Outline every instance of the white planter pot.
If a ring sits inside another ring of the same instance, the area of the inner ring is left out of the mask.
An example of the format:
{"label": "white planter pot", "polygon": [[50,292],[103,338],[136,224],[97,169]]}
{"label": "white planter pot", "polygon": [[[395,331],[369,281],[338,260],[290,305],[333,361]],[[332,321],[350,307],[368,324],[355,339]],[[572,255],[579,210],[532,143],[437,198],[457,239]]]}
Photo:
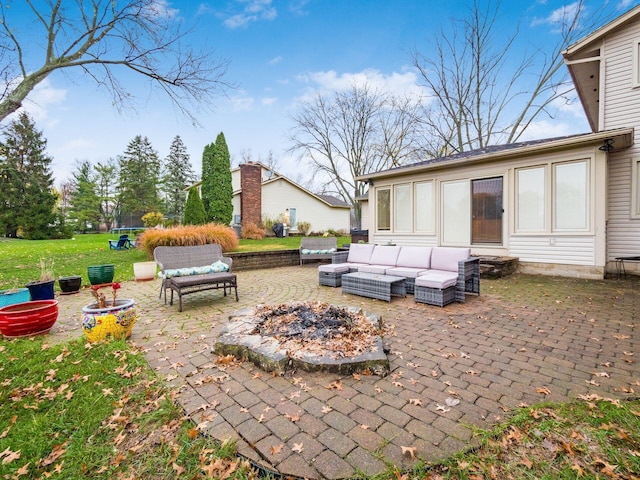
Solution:
{"label": "white planter pot", "polygon": [[152,261],[147,262],[138,262],[133,264],[134,272],[134,276],[136,281],[140,281],[153,280],[156,275],[156,263]]}

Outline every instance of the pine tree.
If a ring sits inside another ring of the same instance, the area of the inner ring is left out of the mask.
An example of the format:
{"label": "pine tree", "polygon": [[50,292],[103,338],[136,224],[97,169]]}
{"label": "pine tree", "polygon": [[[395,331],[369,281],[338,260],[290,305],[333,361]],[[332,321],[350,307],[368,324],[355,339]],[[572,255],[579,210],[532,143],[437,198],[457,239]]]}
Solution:
{"label": "pine tree", "polygon": [[120,157],[118,190],[122,222],[129,218],[134,223],[140,222],[143,214],[153,211],[162,211],[158,188],[160,181],[160,163],[157,152],[153,149],[148,138],[137,135],[128,145],[124,155]]}
{"label": "pine tree", "polygon": [[189,190],[185,207],[183,224],[188,225],[199,225],[207,223],[205,209],[197,188],[197,187],[189,189]]}
{"label": "pine tree", "polygon": [[100,202],[100,210],[102,221],[105,225],[107,231],[111,230],[115,220],[119,214],[120,210],[119,198],[117,194],[118,171],[118,167],[114,159],[110,159],[104,163],[99,162],[95,165],[97,194]]}
{"label": "pine tree", "polygon": [[183,218],[186,200],[184,189],[194,183],[196,178],[190,161],[190,157],[180,136],[176,136],[171,144],[169,153],[165,161],[165,169],[163,179],[162,188],[164,193],[167,217],[175,219],[179,224]]}
{"label": "pine tree", "polygon": [[50,166],[53,159],[45,154],[46,142],[40,131],[36,130],[35,124],[24,111],[8,127],[1,154],[0,167],[2,182],[0,196],[3,208],[0,214],[0,222],[5,236],[17,237],[19,230],[25,239],[43,239],[58,235],[54,225],[56,221],[55,208],[57,197],[53,190],[54,181]]}
{"label": "pine tree", "polygon": [[72,176],[72,190],[70,204],[70,215],[75,221],[75,229],[81,232],[85,232],[89,229],[97,230],[99,226],[101,218],[100,207],[100,199],[97,193],[97,188],[91,166],[87,160],[79,164],[77,169]]}
{"label": "pine tree", "polygon": [[222,132],[217,136],[215,144],[211,144],[206,147],[203,154],[202,195],[208,221],[219,223],[227,225],[231,223],[233,211],[232,198],[233,194],[231,177],[230,156],[226,141]]}

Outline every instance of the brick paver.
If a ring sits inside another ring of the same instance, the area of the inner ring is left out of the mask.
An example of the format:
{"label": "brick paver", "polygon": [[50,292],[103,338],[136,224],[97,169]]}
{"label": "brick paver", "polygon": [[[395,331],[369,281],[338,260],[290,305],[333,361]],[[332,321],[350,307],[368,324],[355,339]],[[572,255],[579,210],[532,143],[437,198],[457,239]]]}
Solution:
{"label": "brick paver", "polygon": [[[186,296],[182,314],[158,298],[159,280],[141,283],[123,282],[120,298],[135,298],[140,315],[131,340],[144,347],[150,366],[179,391],[177,399],[201,430],[222,441],[232,438],[237,444],[238,452],[266,469],[292,476],[311,478],[346,478],[361,472],[374,475],[387,468],[384,462],[408,469],[419,459],[433,461],[474,445],[473,427],[489,428],[519,406],[547,400],[566,401],[591,392],[622,399],[640,388],[638,317],[640,279],[592,281],[517,275],[501,280],[482,280],[480,297],[467,297],[467,304],[453,304],[443,308],[414,303],[413,297],[395,298],[390,303],[342,294],[340,288],[318,287],[316,265],[298,267],[238,272],[239,302],[216,291]],[[380,315],[388,328],[384,343],[389,350],[391,373],[383,378],[375,376],[342,377],[337,375],[294,371],[276,378],[248,362],[216,363],[217,356],[211,352],[217,336],[230,314],[244,307],[264,303],[274,304],[292,301],[321,301],[354,306]],[[63,341],[80,335],[80,308],[90,300],[87,292],[60,297],[60,316],[50,336]],[[402,447],[416,447],[416,460],[402,453]],[[342,389],[326,388],[339,379]],[[550,394],[538,393],[545,386]]]}

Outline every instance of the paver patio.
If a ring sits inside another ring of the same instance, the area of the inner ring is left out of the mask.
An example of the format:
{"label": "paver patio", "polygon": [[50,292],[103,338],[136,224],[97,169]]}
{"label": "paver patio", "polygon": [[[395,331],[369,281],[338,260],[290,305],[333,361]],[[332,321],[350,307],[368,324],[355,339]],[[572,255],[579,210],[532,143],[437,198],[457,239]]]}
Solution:
{"label": "paver patio", "polygon": [[[639,279],[592,281],[515,275],[503,280],[482,280],[480,297],[467,297],[467,302],[442,308],[414,303],[412,296],[393,299],[391,303],[342,294],[340,288],[318,287],[316,265],[238,272],[239,301],[218,291],[195,294],[185,298],[183,312],[158,300],[159,282],[125,282],[118,298],[135,298],[140,314],[131,340],[144,347],[149,364],[180,392],[176,398],[202,431],[220,440],[232,439],[237,442],[238,452],[264,468],[297,477],[318,478],[347,478],[360,473],[373,474],[383,471],[389,463],[405,469],[418,459],[438,460],[475,444],[472,427],[491,427],[521,405],[544,401],[567,401],[587,392],[618,398],[637,395],[640,390]],[[320,301],[353,306],[381,315],[389,330],[384,340],[390,351],[391,374],[386,377],[366,376],[340,378],[336,375],[293,372],[275,378],[249,363],[216,364],[217,355],[210,352],[219,331],[233,312],[247,306],[291,301]],[[87,291],[60,298],[60,317],[52,332],[53,340],[79,337],[80,308],[91,301]],[[402,453],[402,447],[415,447],[416,460]],[[461,401],[448,407],[447,398]]]}

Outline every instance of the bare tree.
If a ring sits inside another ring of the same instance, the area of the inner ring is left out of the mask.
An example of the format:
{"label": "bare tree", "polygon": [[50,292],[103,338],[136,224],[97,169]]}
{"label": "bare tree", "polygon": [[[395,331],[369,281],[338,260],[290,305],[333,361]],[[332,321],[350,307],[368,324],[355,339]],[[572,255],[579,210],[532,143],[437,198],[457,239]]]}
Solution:
{"label": "bare tree", "polygon": [[324,193],[336,195],[354,207],[358,224],[360,219],[360,209],[356,198],[365,193],[366,185],[354,180],[357,176],[402,164],[414,158],[419,149],[417,143],[419,138],[420,120],[415,114],[421,99],[398,99],[389,94],[374,91],[367,85],[362,86],[352,85],[349,90],[336,92],[330,97],[319,95],[311,101],[303,102],[292,118],[294,124],[291,151],[296,151],[309,160],[315,172],[315,178],[324,182],[320,187]]}
{"label": "bare tree", "polygon": [[[167,94],[176,107],[192,121],[198,123],[191,111],[202,105],[211,106],[213,97],[231,86],[224,81],[228,61],[214,59],[210,51],[196,52],[185,43],[190,30],[183,30],[179,17],[159,0],[130,0],[117,2],[110,0],[24,0],[33,20],[32,28],[18,29],[12,23],[20,13],[18,8],[11,8],[3,3],[0,13],[0,76],[10,80],[6,89],[0,92],[0,121],[21,107],[22,103],[34,87],[55,71],[67,71],[74,66],[81,70],[111,95],[114,104],[119,109],[130,103],[131,99],[125,85],[118,80],[116,74],[129,70],[144,77]],[[45,59],[36,65],[29,63],[41,58]],[[42,42],[44,51],[38,50]]]}
{"label": "bare tree", "polygon": [[[532,55],[514,51],[518,30],[506,38],[503,31],[497,31],[496,21],[499,13],[499,4],[486,3],[475,0],[466,19],[455,21],[452,33],[441,32],[435,39],[429,56],[414,50],[412,59],[432,97],[429,114],[423,116],[428,130],[427,143],[431,156],[438,156],[481,148],[491,144],[516,142],[535,119],[543,114],[554,117],[554,104],[558,99],[565,98],[574,89],[568,80],[560,53],[594,25],[584,21],[584,1],[580,0],[563,9],[562,14],[557,20],[558,41],[549,49],[536,48]],[[513,62],[510,55],[518,55],[522,60]],[[498,44],[495,38],[505,38]]]}

